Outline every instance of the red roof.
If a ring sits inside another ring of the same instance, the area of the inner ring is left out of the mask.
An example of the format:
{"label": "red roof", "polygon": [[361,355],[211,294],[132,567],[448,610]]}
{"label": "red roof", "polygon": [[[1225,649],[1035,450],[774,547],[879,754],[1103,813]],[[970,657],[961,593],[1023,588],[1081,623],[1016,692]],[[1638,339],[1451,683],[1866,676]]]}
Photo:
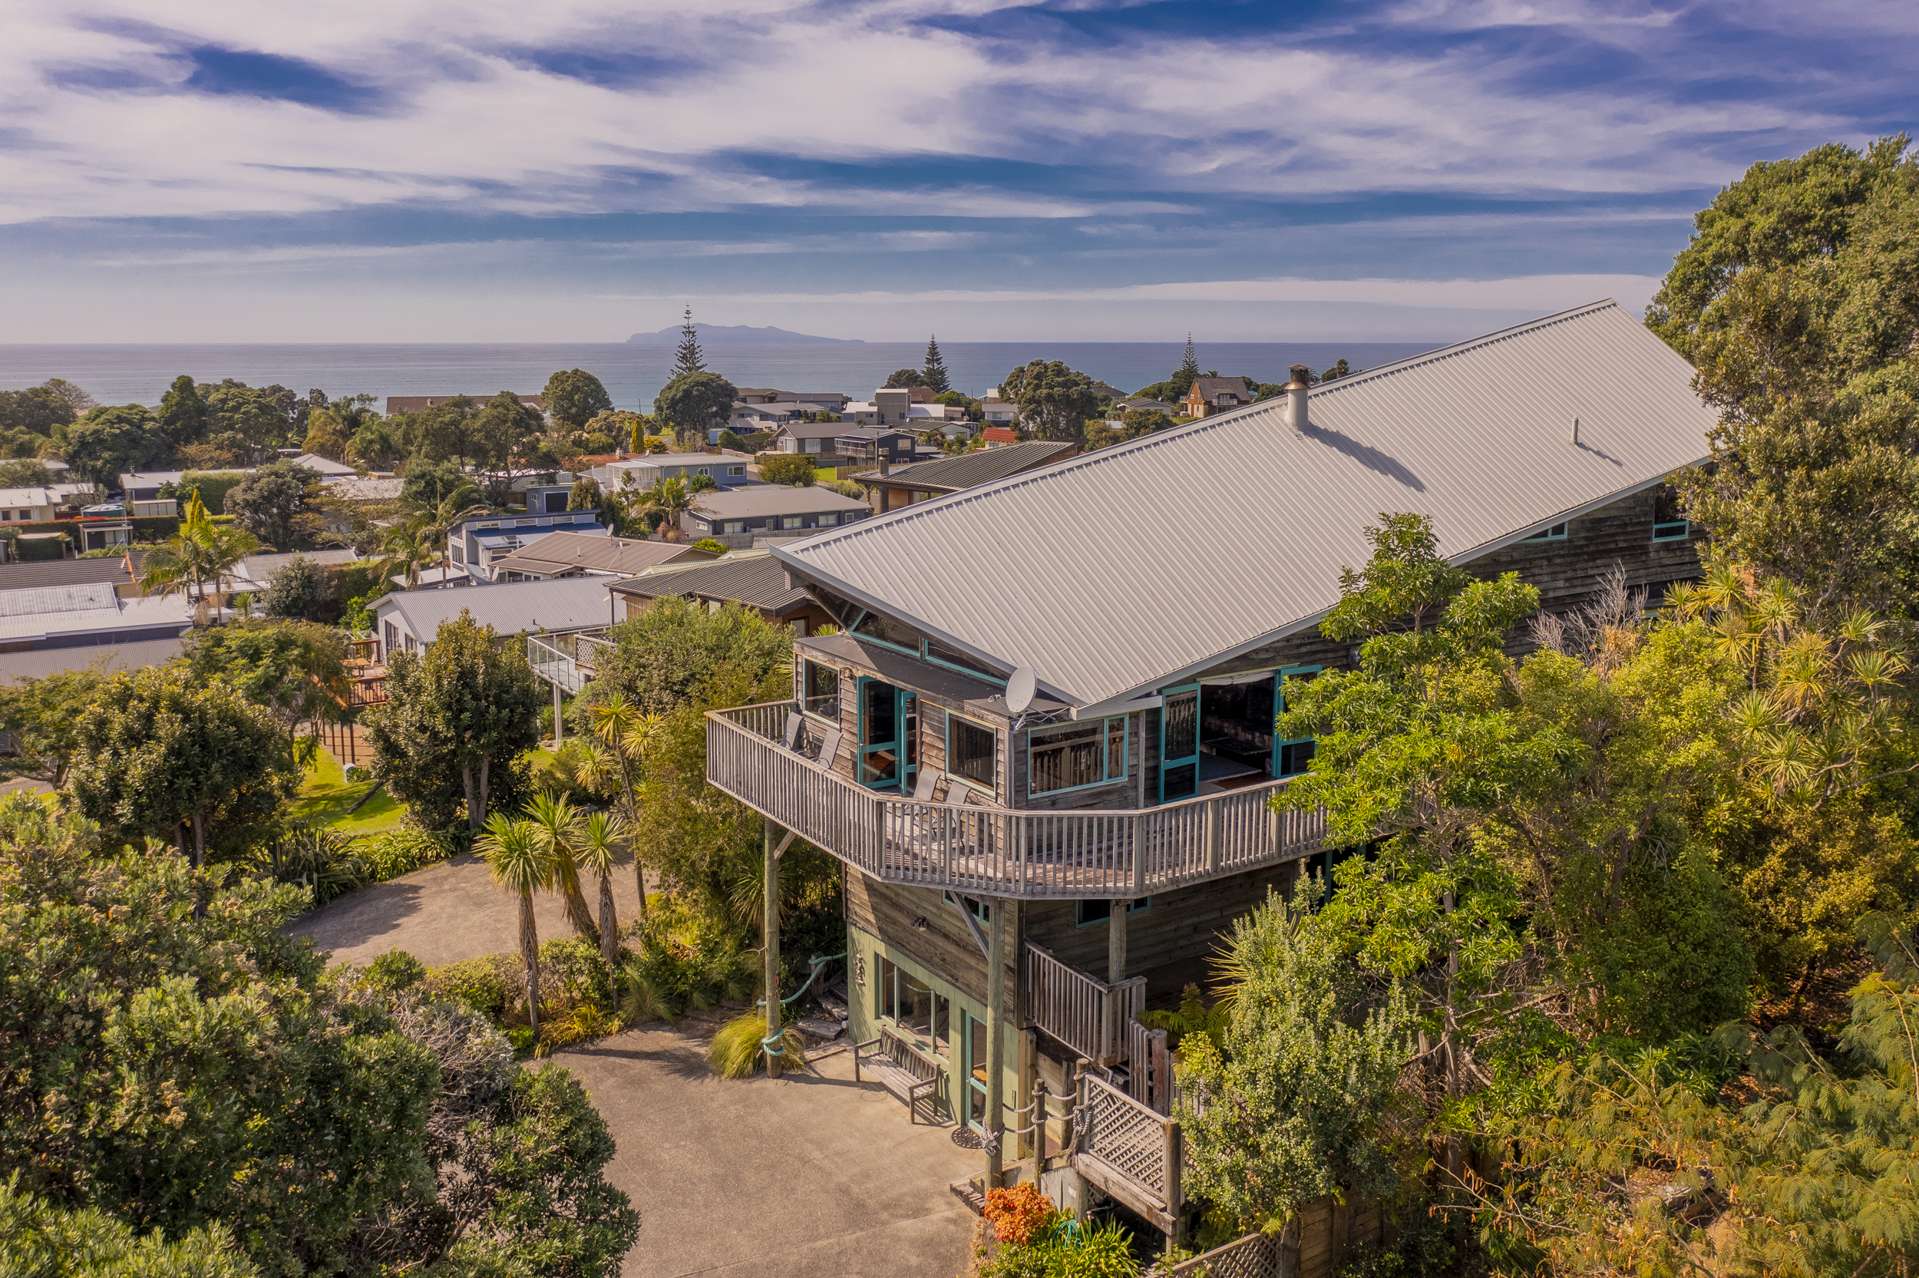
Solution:
{"label": "red roof", "polygon": [[982,440],[989,444],[1012,444],[1018,442],[1018,434],[1014,428],[1005,426],[986,426],[980,432]]}

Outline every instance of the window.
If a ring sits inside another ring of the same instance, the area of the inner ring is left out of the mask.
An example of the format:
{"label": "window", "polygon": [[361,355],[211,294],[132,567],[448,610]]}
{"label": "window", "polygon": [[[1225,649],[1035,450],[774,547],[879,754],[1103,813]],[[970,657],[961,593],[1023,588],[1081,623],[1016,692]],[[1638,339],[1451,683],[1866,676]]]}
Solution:
{"label": "window", "polygon": [[1533,543],[1563,541],[1567,539],[1569,526],[1568,522],[1560,522],[1532,534],[1522,540]]}
{"label": "window", "polygon": [[836,720],[839,714],[839,673],[835,668],[804,658],[801,664],[802,707],[805,712]]}
{"label": "window", "polygon": [[1124,715],[1096,721],[1064,724],[1029,730],[1029,797],[1122,781],[1127,775],[1128,726]]}
{"label": "window", "polygon": [[879,955],[876,964],[876,1011],[879,1016],[894,1021],[900,1028],[931,1040],[943,1053],[948,1042],[950,1031],[950,1000],[884,955]]}
{"label": "window", "polygon": [[[1076,902],[1076,926],[1087,926],[1105,922],[1110,919],[1114,901],[1103,900],[1082,900]],[[1151,897],[1143,897],[1131,901],[1127,907],[1127,914],[1139,912],[1150,907]]]}
{"label": "window", "polygon": [[798,529],[804,527],[804,516],[790,515],[781,517],[781,527],[788,529]]}
{"label": "window", "polygon": [[[1277,739],[1275,746],[1274,774],[1278,779],[1295,776],[1307,771],[1317,743],[1311,738]],[[1279,690],[1279,712],[1285,712],[1289,684],[1311,679],[1320,672],[1321,666],[1283,668],[1277,675]]]}
{"label": "window", "polygon": [[1669,486],[1661,486],[1655,497],[1653,521],[1651,537],[1653,541],[1678,541],[1687,539],[1690,534],[1690,524],[1679,504],[1676,492]]}
{"label": "window", "polygon": [[994,730],[950,713],[947,718],[946,748],[948,772],[991,791],[995,790],[997,775],[997,734]]}

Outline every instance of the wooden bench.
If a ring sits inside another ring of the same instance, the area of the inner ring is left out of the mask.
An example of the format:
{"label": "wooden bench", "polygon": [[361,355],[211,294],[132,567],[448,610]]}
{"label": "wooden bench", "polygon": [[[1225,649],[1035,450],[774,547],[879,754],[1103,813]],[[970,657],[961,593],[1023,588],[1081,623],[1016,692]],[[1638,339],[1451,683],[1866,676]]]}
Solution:
{"label": "wooden bench", "polygon": [[936,1101],[942,1073],[939,1063],[923,1053],[912,1043],[889,1027],[882,1027],[878,1037],[854,1046],[855,1082],[875,1081],[907,1104],[910,1121],[917,1122],[921,1101]]}

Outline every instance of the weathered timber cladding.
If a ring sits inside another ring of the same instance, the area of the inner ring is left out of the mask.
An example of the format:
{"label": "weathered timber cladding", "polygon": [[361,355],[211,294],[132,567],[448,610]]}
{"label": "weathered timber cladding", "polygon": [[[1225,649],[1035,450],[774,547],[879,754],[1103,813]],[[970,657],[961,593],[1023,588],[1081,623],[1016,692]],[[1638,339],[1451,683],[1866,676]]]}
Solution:
{"label": "weathered timber cladding", "polygon": [[[996,731],[998,743],[994,801],[1005,804],[1007,796],[1007,723],[922,686],[912,689],[917,695],[919,720],[919,767],[945,771],[947,716],[953,710],[962,710],[966,718]],[[877,669],[839,655],[828,659],[817,656],[810,658],[831,666],[840,673],[839,718],[842,740],[833,770],[841,776],[857,781],[857,745],[859,738],[858,681],[861,676],[885,679]],[[942,801],[959,803],[964,789],[956,783],[940,796]],[[795,697],[804,696],[797,684],[797,659]]]}
{"label": "weathered timber cladding", "polygon": [[[844,898],[847,922],[913,957],[983,1006],[987,1003],[986,960],[959,910],[937,891],[878,883],[851,869],[847,872]],[[1003,970],[1008,1009],[1016,1007],[1018,937],[1008,936],[1008,960]],[[924,926],[915,926],[915,920],[924,920]]]}
{"label": "weathered timber cladding", "polygon": [[[1127,977],[1165,968],[1196,966],[1213,953],[1233,919],[1259,905],[1271,890],[1286,896],[1300,871],[1297,861],[1154,896],[1147,908],[1127,913]],[[1069,901],[1026,902],[1023,911],[1025,937],[1071,966],[1108,980],[1107,961],[1110,920],[1079,926],[1076,903]],[[1151,999],[1178,992],[1149,988]]]}

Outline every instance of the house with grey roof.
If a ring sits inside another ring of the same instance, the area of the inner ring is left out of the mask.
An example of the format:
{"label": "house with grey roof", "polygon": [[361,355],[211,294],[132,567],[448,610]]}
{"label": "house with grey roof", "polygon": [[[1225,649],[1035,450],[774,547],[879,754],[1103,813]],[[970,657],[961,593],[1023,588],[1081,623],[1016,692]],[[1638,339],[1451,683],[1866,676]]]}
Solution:
{"label": "house with grey roof", "polygon": [[1086,1185],[1174,1234],[1181,1206],[1167,1048],[1139,1018],[1144,1007],[1175,1002],[1236,916],[1335,857],[1319,812],[1274,810],[1271,801],[1311,764],[1314,741],[1279,737],[1275,720],[1300,684],[1354,656],[1317,630],[1384,511],[1427,517],[1445,558],[1476,574],[1518,573],[1557,614],[1586,605],[1615,574],[1649,593],[1699,574],[1691,527],[1669,505],[1668,477],[1706,457],[1716,414],[1693,393],[1691,368],[1626,309],[1602,301],[1313,387],[1302,368],[1279,396],[771,548],[771,555],[835,617],[841,632],[796,639],[790,698],[708,714],[707,780],[766,819],[769,884],[789,839],[802,839],[842,862],[853,1041],[860,1064],[915,1104],[983,1134],[985,1184],[996,1185],[1040,1086],[1093,1123],[1067,1157]]}
{"label": "house with grey roof", "polygon": [[631,620],[663,598],[683,598],[714,609],[731,604],[751,608],[773,622],[791,627],[797,634],[806,636],[833,620],[804,586],[793,584],[784,565],[765,551],[745,550],[702,562],[667,564],[611,585],[617,615]]}
{"label": "house with grey roof", "polygon": [[1185,398],[1172,415],[1199,418],[1234,409],[1253,403],[1256,397],[1253,385],[1246,377],[1203,376],[1195,378]]}
{"label": "house with grey roof", "polygon": [[866,502],[822,486],[758,483],[734,488],[709,490],[696,495],[692,506],[680,518],[680,530],[691,539],[712,537],[732,547],[744,547],[764,539],[798,537],[865,518],[870,512]]}
{"label": "house with grey roof", "polygon": [[882,514],[917,502],[989,483],[1071,458],[1079,450],[1074,442],[1025,441],[994,449],[983,449],[914,463],[900,468],[884,467],[852,476],[866,492],[873,514]]}
{"label": "house with grey roof", "polygon": [[712,452],[643,454],[595,465],[586,472],[608,493],[647,489],[666,479],[689,481],[697,477],[705,477],[722,487],[753,482],[747,470],[753,458],[745,453],[729,451]]}
{"label": "house with grey roof", "polygon": [[547,534],[494,561],[495,579],[502,581],[541,580],[575,576],[630,577],[662,565],[713,559],[713,554],[687,545],[642,539],[583,534],[564,530]]}
{"label": "house with grey roof", "polygon": [[476,623],[493,628],[502,638],[536,634],[558,634],[605,628],[612,619],[607,579],[600,577],[566,577],[547,580],[478,584],[462,590],[432,589],[392,592],[373,603],[374,633],[382,662],[398,652],[418,653],[431,644],[442,626],[468,612]]}

